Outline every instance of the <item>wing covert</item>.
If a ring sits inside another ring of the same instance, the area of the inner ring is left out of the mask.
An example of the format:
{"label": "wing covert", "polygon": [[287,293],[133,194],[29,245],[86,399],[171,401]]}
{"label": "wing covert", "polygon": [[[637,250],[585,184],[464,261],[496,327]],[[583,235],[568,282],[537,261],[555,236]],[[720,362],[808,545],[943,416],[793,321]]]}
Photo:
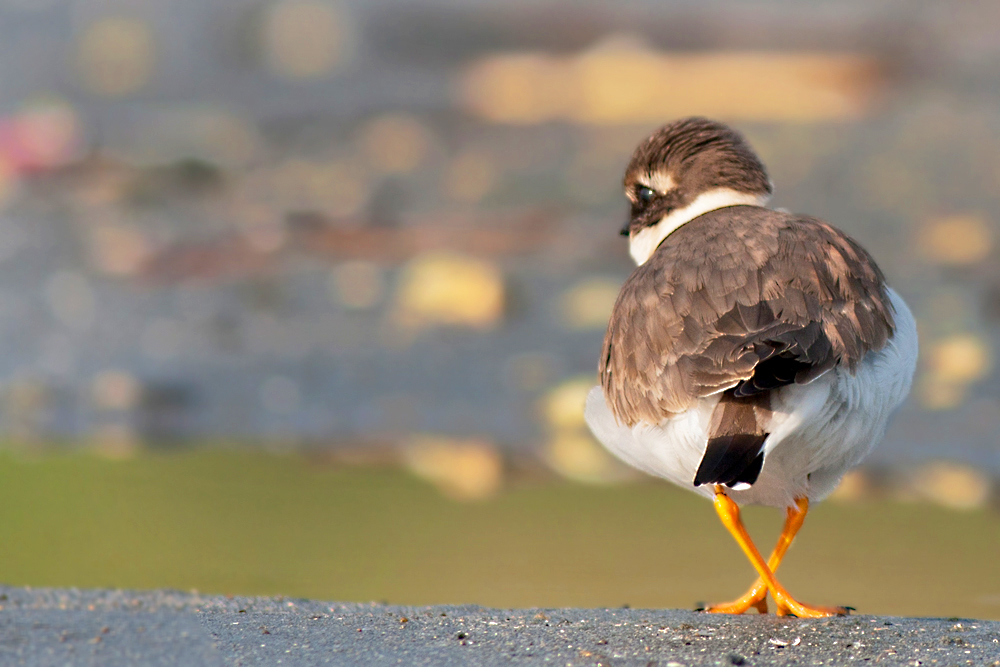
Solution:
{"label": "wing covert", "polygon": [[893,317],[882,273],[868,253],[844,233],[819,220],[751,206],[739,206],[716,210],[694,219],[671,233],[648,261],[636,269],[621,289],[604,341],[599,371],[606,400],[619,421],[627,424],[659,422],[692,406],[697,399],[735,388],[736,396],[748,396],[793,383],[806,383],[841,363],[853,370],[868,351],[880,349],[893,334]]}

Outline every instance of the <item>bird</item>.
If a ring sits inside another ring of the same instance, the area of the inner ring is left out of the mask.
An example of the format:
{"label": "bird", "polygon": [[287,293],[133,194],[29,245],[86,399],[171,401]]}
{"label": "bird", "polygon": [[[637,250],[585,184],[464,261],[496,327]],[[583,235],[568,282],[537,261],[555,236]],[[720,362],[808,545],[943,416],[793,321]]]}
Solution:
{"label": "bird", "polygon": [[[628,163],[623,182],[631,213],[620,234],[628,237],[629,252],[637,266],[621,287],[609,320],[598,365],[599,383],[587,393],[584,415],[591,430],[604,447],[627,464],[711,499],[720,519],[755,568],[759,578],[740,599],[701,608],[716,613],[768,612],[768,592],[781,616],[822,617],[848,614],[851,607],[809,605],[794,599],[774,575],[812,504],[830,495],[846,472],[860,463],[883,436],[890,416],[908,395],[918,355],[917,328],[908,304],[891,288],[870,253],[844,232],[818,218],[768,207],[774,188],[763,164],[742,134],[721,122],[693,116],[668,123],[639,144]],[[771,556],[765,561],[741,521],[739,508],[751,503],[785,510],[784,526]]]}

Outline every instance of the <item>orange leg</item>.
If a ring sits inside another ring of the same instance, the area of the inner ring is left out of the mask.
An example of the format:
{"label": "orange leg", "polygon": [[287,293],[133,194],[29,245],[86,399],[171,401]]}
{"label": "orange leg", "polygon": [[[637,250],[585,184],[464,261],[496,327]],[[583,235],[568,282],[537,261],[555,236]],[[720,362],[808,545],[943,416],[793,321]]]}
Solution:
{"label": "orange leg", "polygon": [[[776,572],[784,556],[802,525],[808,511],[809,503],[807,497],[796,498],[796,505],[787,509],[785,522],[777,543],[766,564],[772,573]],[[716,613],[743,614],[753,606],[761,613],[767,613],[767,587],[762,579],[758,578],[748,591],[738,599],[728,603],[721,603],[707,607],[704,611]]]}
{"label": "orange leg", "polygon": [[[742,523],[738,506],[734,501],[725,494],[721,486],[716,486],[715,507],[723,523],[736,540],[758,573],[762,582],[775,600],[778,616],[791,615],[802,618],[811,617],[823,617],[848,614],[848,609],[843,607],[823,607],[809,606],[794,600],[775,578],[772,570],[758,551]],[[776,552],[782,548],[782,539],[776,548]],[[788,549],[786,544],[783,549]]]}

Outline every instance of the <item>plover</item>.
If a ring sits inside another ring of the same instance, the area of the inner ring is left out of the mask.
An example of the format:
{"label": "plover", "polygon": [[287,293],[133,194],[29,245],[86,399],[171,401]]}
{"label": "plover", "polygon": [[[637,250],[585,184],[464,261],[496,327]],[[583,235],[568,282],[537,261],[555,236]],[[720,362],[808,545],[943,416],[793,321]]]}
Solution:
{"label": "plover", "polygon": [[[794,600],[773,576],[812,503],[830,495],[846,471],[857,465],[882,437],[889,417],[908,394],[917,359],[917,333],[914,318],[904,301],[888,285],[872,257],[855,240],[820,219],[767,208],[773,190],[763,164],[740,134],[723,124],[702,118],[688,118],[665,125],[636,148],[623,182],[632,213],[621,233],[628,236],[630,254],[638,265],[622,287],[608,325],[599,364],[600,383],[588,395],[585,414],[590,428],[607,449],[630,465],[713,499],[717,513],[758,572],[759,579],[741,599],[707,608],[711,612],[742,613],[752,607],[766,613],[769,591],[780,615],[811,617],[847,614],[848,608],[809,606]],[[765,562],[740,520],[739,505],[760,504],[786,509],[785,525],[772,555]]]}

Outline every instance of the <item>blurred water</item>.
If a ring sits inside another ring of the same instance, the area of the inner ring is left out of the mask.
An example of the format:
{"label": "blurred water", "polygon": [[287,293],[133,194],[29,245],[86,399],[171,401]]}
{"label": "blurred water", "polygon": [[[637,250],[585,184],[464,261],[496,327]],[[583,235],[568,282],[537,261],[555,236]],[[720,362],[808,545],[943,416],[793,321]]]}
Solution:
{"label": "blurred water", "polygon": [[[661,121],[642,117],[619,80],[640,66],[711,74],[654,98],[662,113],[711,112],[735,123],[762,154],[776,185],[775,205],[822,216],[851,233],[871,251],[919,317],[923,359],[913,398],[901,413],[876,459],[952,457],[1000,470],[1000,377],[996,369],[1000,291],[998,184],[1000,180],[999,46],[988,30],[997,17],[993,6],[942,9],[934,3],[627,4],[614,11],[568,3],[518,7],[492,2],[413,3],[233,2],[208,3],[1,3],[0,10],[0,378],[3,384],[3,431],[19,441],[89,437],[160,441],[210,437],[326,443],[394,441],[415,431],[484,437],[504,447],[530,451],[547,436],[537,403],[563,381],[594,374],[609,297],[631,269],[617,230],[625,214],[618,183],[632,146]],[[596,91],[586,114],[572,103],[583,89],[557,86],[545,73],[576,73]],[[522,66],[530,86],[510,99],[493,78]],[[758,95],[740,82],[770,67],[785,73]],[[755,60],[746,52],[778,53],[777,59]]]}

